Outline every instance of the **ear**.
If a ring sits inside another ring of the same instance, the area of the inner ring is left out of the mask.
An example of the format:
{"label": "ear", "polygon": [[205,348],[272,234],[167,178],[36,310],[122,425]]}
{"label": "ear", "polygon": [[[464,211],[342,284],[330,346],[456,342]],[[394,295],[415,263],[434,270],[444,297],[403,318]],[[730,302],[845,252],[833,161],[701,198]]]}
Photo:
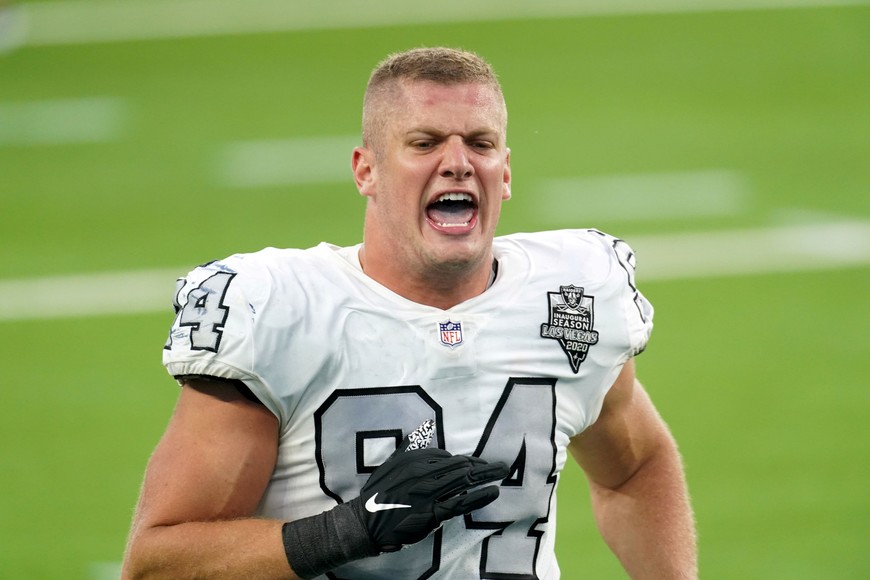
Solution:
{"label": "ear", "polygon": [[352,160],[352,169],[355,183],[360,194],[364,196],[372,196],[375,190],[374,185],[375,170],[374,165],[375,155],[371,149],[364,147],[355,147],[353,151]]}
{"label": "ear", "polygon": [[511,197],[511,179],[510,156],[510,149],[507,147],[506,152],[505,163],[503,181],[503,189],[502,200],[509,200]]}

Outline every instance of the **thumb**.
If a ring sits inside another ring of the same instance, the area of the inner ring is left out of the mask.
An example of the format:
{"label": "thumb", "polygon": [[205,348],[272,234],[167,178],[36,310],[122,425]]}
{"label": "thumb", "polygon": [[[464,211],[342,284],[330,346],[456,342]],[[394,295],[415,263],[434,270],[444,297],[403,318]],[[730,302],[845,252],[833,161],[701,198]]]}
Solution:
{"label": "thumb", "polygon": [[405,437],[397,448],[396,453],[401,453],[412,450],[428,448],[433,438],[436,428],[434,420],[429,419],[425,421]]}

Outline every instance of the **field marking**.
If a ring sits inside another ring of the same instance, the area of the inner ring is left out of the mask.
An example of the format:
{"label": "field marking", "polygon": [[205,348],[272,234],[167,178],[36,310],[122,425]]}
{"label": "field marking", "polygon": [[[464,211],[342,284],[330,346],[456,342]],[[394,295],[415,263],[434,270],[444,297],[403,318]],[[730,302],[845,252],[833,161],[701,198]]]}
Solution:
{"label": "field marking", "polygon": [[[638,255],[638,279],[641,286],[646,282],[745,275],[839,269],[870,266],[870,220],[841,220],[728,231],[638,236],[627,239]],[[186,274],[187,268],[179,268],[11,280],[0,280],[0,322],[7,321],[165,312],[169,317],[172,311],[171,298],[175,288],[175,279]]]}
{"label": "field marking", "polygon": [[360,144],[360,137],[356,135],[290,139],[234,142],[224,146],[216,156],[215,171],[219,183],[224,186],[245,188],[347,181],[351,179],[351,153],[354,147]]}
{"label": "field marking", "polygon": [[560,217],[570,221],[566,225],[576,224],[579,215],[585,223],[596,223],[608,220],[621,221],[645,221],[678,218],[693,218],[737,215],[744,212],[748,204],[748,189],[745,178],[738,172],[726,170],[706,170],[700,171],[599,176],[542,180],[529,188],[535,201],[531,210],[539,220],[559,224]]}
{"label": "field marking", "polygon": [[88,580],[120,580],[122,565],[120,562],[94,562],[89,566],[88,573]]}
{"label": "field marking", "polygon": [[282,0],[66,0],[23,4],[21,22],[25,43],[34,46],[63,45],[288,31],[360,28],[407,25],[573,17],[684,13],[859,6],[869,4],[870,0],[543,0],[539,1],[519,0],[439,0],[437,10],[422,10],[419,4],[405,0],[369,0],[361,10],[359,0],[334,0],[330,2],[286,2]]}
{"label": "field marking", "polygon": [[0,320],[14,320],[45,319],[105,315],[149,313],[159,311],[171,312],[174,281],[190,269],[178,268],[72,275],[53,276],[41,278],[0,280]]}
{"label": "field marking", "polygon": [[[561,216],[569,216],[574,224],[578,215],[588,222],[616,219],[623,221],[730,215],[742,213],[747,207],[748,189],[745,178],[738,172],[727,170],[700,170],[683,172],[614,175],[549,179],[537,182],[531,189],[535,198],[534,212],[540,219],[551,222]],[[351,177],[350,161],[353,148],[361,143],[359,135],[348,135],[230,142],[220,148],[214,158],[212,171],[219,184],[228,187],[247,188],[339,182],[344,182]]]}
{"label": "field marking", "polygon": [[849,267],[870,265],[870,220],[845,220],[836,222],[810,223],[762,228],[713,232],[639,236],[627,239],[638,255],[638,282],[651,281],[737,276],[758,274],[840,269]]}
{"label": "field marking", "polygon": [[110,97],[79,98],[0,103],[0,146],[85,144],[113,141],[121,138],[128,115],[126,102],[122,99]]}

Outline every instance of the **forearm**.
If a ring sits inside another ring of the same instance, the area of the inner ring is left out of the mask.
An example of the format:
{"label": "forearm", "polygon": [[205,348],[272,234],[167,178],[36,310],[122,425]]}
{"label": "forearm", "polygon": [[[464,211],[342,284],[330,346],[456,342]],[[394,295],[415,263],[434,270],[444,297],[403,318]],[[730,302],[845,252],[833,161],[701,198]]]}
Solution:
{"label": "forearm", "polygon": [[283,522],[275,520],[253,519],[239,519],[230,521],[192,522],[134,530],[125,557],[122,576],[125,580],[144,578],[154,579],[203,578],[283,579],[294,580],[298,578],[291,570],[283,547],[281,531]]}
{"label": "forearm", "polygon": [[663,579],[686,580],[697,578],[697,546],[694,520],[680,458],[675,446],[669,445],[642,465],[632,477],[614,490],[591,483],[593,507],[598,525],[604,539],[632,579]]}

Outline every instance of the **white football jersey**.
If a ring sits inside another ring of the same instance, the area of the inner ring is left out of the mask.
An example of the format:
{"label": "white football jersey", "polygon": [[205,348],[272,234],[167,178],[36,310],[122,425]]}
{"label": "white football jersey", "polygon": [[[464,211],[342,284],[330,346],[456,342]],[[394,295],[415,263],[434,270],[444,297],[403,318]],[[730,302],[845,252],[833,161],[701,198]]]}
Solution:
{"label": "white football jersey", "polygon": [[432,443],[455,454],[468,454],[510,465],[510,475],[500,483],[500,496],[491,504],[464,517],[454,518],[421,542],[396,552],[354,562],[326,574],[331,579],[481,578],[514,577],[553,579],[560,577],[555,555],[556,488],[570,439],[596,421],[604,397],[627,360],[644,349],[652,328],[652,307],[634,285],[634,254],[626,243],[595,230],[566,230],[497,237],[492,248],[499,268],[493,284],[481,294],[446,311],[412,302],[383,287],[363,273],[357,257],[359,246],[343,248],[324,243],[307,250],[268,248],[256,253],[235,255],[197,268],[179,282],[176,297],[177,315],[164,351],[164,364],[171,375],[204,375],[241,380],[280,420],[280,442],[276,467],[259,508],[260,516],[288,520],[314,515],[356,497],[370,474],[395,448],[402,437],[430,418],[438,426]]}

